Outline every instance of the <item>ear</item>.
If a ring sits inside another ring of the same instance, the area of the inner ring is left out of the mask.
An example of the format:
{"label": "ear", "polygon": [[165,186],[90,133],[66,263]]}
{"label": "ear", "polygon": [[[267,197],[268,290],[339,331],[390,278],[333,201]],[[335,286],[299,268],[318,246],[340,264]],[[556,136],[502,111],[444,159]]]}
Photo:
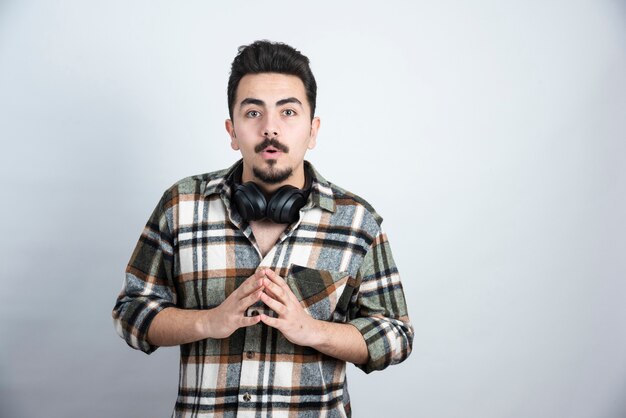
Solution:
{"label": "ear", "polygon": [[234,150],[239,150],[239,146],[238,142],[234,128],[234,125],[231,119],[226,119],[225,122],[225,128],[229,135],[231,139],[231,148]]}
{"label": "ear", "polygon": [[309,139],[308,148],[309,150],[313,149],[316,145],[316,140],[320,125],[321,122],[319,117],[314,117],[311,123],[310,137]]}

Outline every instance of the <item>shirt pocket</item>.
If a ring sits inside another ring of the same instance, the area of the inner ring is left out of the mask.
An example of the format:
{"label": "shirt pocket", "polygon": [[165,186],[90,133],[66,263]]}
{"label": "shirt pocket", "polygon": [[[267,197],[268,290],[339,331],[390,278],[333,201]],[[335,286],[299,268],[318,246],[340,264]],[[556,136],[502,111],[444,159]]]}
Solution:
{"label": "shirt pocket", "polygon": [[328,321],[345,322],[348,307],[352,296],[355,290],[355,280],[346,272],[339,272],[323,270],[318,270],[292,264],[286,278],[286,282],[305,310],[315,319]]}

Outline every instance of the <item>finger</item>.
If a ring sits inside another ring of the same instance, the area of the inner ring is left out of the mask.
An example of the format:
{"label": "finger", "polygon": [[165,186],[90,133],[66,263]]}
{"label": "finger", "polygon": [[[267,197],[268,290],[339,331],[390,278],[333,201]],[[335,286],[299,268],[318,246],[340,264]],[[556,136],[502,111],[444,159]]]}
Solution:
{"label": "finger", "polygon": [[242,327],[246,327],[254,325],[260,322],[261,320],[261,315],[257,315],[259,316],[246,317],[242,317],[240,320],[240,328]]}
{"label": "finger", "polygon": [[243,282],[237,289],[239,298],[242,299],[246,297],[256,291],[262,288],[263,284],[263,276],[264,278],[263,270],[259,270]]}
{"label": "finger", "polygon": [[265,276],[282,289],[288,290],[289,286],[286,281],[272,270],[266,268],[265,272]]}
{"label": "finger", "polygon": [[238,304],[238,309],[239,313],[242,313],[259,300],[261,299],[261,297],[263,290],[256,290],[258,291],[254,292],[240,300]]}
{"label": "finger", "polygon": [[[276,297],[276,298],[286,305],[291,302],[299,303],[298,299],[286,281],[272,271],[267,269],[266,279],[264,281],[264,292],[270,293],[271,291]],[[274,281],[269,277],[272,276],[273,280]]]}
{"label": "finger", "polygon": [[262,314],[258,316],[263,323],[271,327],[278,329],[280,328],[281,323],[279,319],[268,316],[264,314]]}
{"label": "finger", "polygon": [[262,301],[270,308],[280,316],[284,315],[286,311],[286,307],[283,304],[264,293],[262,293],[261,298]]}
{"label": "finger", "polygon": [[264,278],[263,284],[265,288],[265,290],[272,294],[271,296],[281,301],[283,301],[284,300],[285,292],[283,289],[273,282],[266,278],[265,280]]}
{"label": "finger", "polygon": [[288,286],[285,280],[274,272],[274,271],[270,269],[266,269],[265,272],[265,276],[268,278],[277,285],[281,287],[283,287]]}

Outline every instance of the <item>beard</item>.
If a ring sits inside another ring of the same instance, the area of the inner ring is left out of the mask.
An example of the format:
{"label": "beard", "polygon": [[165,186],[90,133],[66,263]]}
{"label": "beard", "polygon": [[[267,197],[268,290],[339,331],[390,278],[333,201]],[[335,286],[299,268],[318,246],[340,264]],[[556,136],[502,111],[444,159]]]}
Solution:
{"label": "beard", "polygon": [[253,167],[253,172],[254,176],[264,183],[269,184],[277,184],[283,182],[289,178],[293,174],[293,169],[289,167],[281,170],[274,169],[274,165],[277,160],[268,160],[267,162],[269,167],[265,169],[262,169],[258,167]]}
{"label": "beard", "polygon": [[[252,167],[254,176],[263,182],[271,185],[283,182],[291,176],[293,172],[293,168],[286,168],[282,170],[275,169],[274,167],[277,161],[272,159],[266,160],[267,166],[266,168],[262,169],[258,167]],[[266,137],[263,142],[257,145],[254,150],[257,154],[263,151],[268,147],[273,147],[280,151],[287,153],[289,152],[289,147],[283,144],[275,138],[270,138]]]}

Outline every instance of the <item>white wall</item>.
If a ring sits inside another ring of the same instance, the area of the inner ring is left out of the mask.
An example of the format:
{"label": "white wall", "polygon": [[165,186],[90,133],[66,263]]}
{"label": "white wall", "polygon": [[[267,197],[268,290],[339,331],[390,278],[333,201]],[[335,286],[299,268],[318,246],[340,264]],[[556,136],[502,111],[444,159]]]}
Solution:
{"label": "white wall", "polygon": [[616,418],[626,416],[626,256],[626,5],[619,1],[432,1],[224,2],[219,7],[205,1],[23,1],[0,1],[0,167],[3,238],[0,242],[0,417],[169,416],[176,396],[178,350],[162,349],[149,357],[131,350],[115,335],[109,315],[122,280],[122,272],[144,223],[163,190],[180,177],[225,167],[235,159],[222,124],[227,115],[225,91],[229,68],[238,46],[262,38],[289,42],[309,56],[319,84],[318,110],[323,122],[317,148],[307,156],[326,177],[368,199],[382,214],[402,276],[416,335],[413,355],[402,365],[367,376],[350,367],[349,379],[355,417],[503,418]]}

